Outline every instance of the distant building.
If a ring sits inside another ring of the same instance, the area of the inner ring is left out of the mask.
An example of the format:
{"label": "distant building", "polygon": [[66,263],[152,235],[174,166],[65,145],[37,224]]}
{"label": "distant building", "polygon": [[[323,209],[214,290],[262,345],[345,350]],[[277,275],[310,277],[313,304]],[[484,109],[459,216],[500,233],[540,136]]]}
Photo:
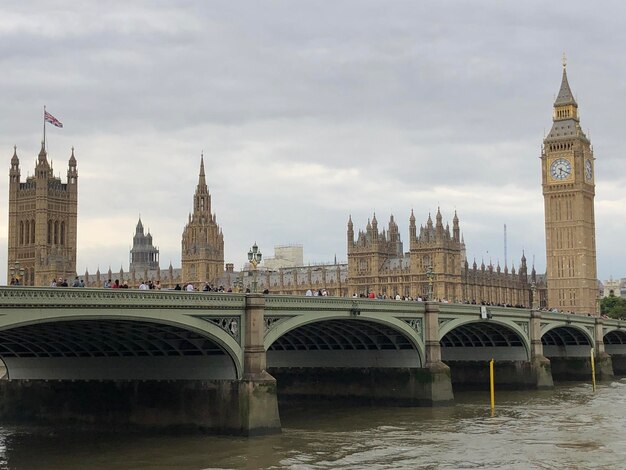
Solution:
{"label": "distant building", "polygon": [[303,259],[303,245],[281,245],[274,247],[274,257],[266,258],[263,262],[264,269],[275,270],[282,268],[301,266],[304,264]]}
{"label": "distant building", "polygon": [[150,270],[156,270],[159,266],[159,250],[153,244],[152,236],[149,231],[144,236],[144,228],[140,217],[139,219],[136,228],[135,234],[133,238],[133,245],[130,251],[130,255],[129,272],[141,272],[147,269]]}
{"label": "distant building", "polygon": [[222,230],[217,223],[216,215],[211,213],[211,197],[206,182],[203,156],[201,156],[199,179],[194,196],[193,205],[193,210],[183,231],[182,238],[182,253],[181,260],[183,281],[187,283],[199,284],[205,282],[216,283],[224,272],[224,243]]}
{"label": "distant building", "polygon": [[518,305],[530,307],[533,284],[536,291],[536,300],[541,298],[539,292],[542,286],[533,269],[529,276],[525,256],[522,255],[518,273],[512,268],[481,264],[480,269],[475,261],[470,268],[465,256],[466,249],[460,229],[459,218],[455,212],[451,231],[448,223],[444,226],[441,213],[438,208],[434,224],[430,214],[425,225],[417,229],[415,217],[412,210],[409,221],[409,251],[405,253],[394,217],[390,217],[387,230],[379,231],[376,216],[369,220],[365,231],[359,231],[356,237],[351,216],[348,222],[347,236],[348,248],[348,295],[366,295],[371,292],[388,297],[428,298],[431,289],[433,299],[461,302]]}
{"label": "distant building", "polygon": [[77,182],[78,178],[77,165],[73,147],[69,159],[66,183],[53,175],[53,169],[47,158],[47,152],[43,141],[35,169],[35,173],[22,182],[19,160],[15,146],[11,162],[9,177],[8,266],[8,284],[13,283],[19,278],[19,283],[28,286],[42,286],[49,285],[53,279],[63,278],[72,281],[76,274],[77,228]]}
{"label": "distant building", "polygon": [[607,297],[612,294],[618,297],[626,297],[626,278],[618,279],[620,280],[615,280],[611,278],[611,279],[604,281],[603,292],[603,297]]}

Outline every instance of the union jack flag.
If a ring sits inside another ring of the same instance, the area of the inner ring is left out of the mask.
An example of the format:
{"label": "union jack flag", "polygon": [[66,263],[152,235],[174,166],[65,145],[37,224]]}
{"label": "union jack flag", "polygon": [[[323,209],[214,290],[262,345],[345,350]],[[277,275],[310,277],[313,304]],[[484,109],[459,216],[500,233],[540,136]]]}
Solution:
{"label": "union jack flag", "polygon": [[44,111],[44,120],[49,123],[57,127],[62,128],[63,128],[63,124],[55,117],[46,111]]}

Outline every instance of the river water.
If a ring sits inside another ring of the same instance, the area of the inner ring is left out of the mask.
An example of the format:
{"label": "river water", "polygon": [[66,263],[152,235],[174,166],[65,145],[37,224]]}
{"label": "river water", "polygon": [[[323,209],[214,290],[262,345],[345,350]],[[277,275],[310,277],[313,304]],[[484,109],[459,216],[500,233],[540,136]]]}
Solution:
{"label": "river water", "polygon": [[488,394],[484,392],[456,393],[456,405],[445,408],[340,407],[319,403],[300,408],[281,409],[283,431],[281,435],[251,438],[197,435],[154,435],[69,432],[60,428],[0,427],[0,468],[33,470],[38,469],[241,469],[505,469],[626,469],[626,379],[600,385],[594,394],[590,384],[580,383],[561,385],[550,391],[512,392],[496,392],[496,413],[491,417]]}

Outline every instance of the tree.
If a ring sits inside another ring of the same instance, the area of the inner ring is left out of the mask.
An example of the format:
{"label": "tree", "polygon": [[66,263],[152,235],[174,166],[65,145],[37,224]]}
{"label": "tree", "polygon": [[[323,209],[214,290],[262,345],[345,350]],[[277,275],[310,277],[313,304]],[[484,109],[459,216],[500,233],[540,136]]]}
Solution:
{"label": "tree", "polygon": [[612,291],[609,296],[602,299],[601,304],[601,313],[608,316],[612,318],[622,319],[626,319],[626,299],[624,298],[615,296]]}

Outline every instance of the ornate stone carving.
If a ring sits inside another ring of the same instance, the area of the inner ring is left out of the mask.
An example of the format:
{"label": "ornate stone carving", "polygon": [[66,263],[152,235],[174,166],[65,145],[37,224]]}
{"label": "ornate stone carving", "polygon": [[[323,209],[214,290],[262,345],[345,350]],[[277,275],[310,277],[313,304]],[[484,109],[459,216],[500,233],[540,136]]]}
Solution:
{"label": "ornate stone carving", "polygon": [[528,322],[514,322],[519,326],[520,326],[526,335],[530,334],[529,333],[529,326]]}
{"label": "ornate stone carving", "polygon": [[264,327],[265,335],[278,324],[290,318],[293,318],[290,316],[265,316],[264,319]]}
{"label": "ornate stone carving", "polygon": [[420,318],[415,318],[411,319],[404,319],[404,322],[408,324],[421,338],[423,333],[422,323],[422,319]]}
{"label": "ornate stone carving", "polygon": [[216,325],[222,329],[226,332],[232,337],[239,342],[240,338],[240,317],[199,317],[204,320],[212,323]]}

